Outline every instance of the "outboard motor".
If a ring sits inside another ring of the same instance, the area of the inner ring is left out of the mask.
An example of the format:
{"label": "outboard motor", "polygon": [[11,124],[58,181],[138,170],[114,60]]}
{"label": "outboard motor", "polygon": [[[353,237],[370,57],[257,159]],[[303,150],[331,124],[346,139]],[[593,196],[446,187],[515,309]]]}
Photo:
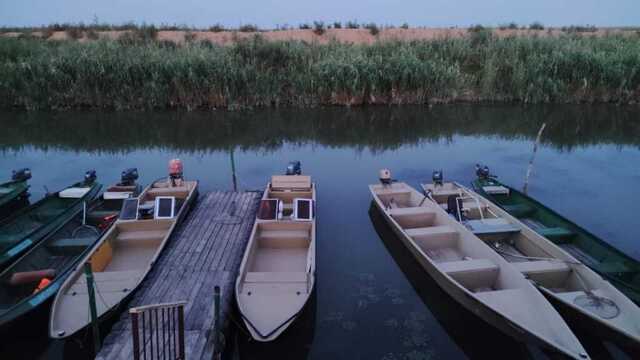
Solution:
{"label": "outboard motor", "polygon": [[301,175],[301,165],[300,161],[291,161],[287,166],[285,175]]}
{"label": "outboard motor", "polygon": [[31,178],[32,176],[31,172],[29,168],[23,168],[21,169],[12,171],[12,175],[11,179],[14,181],[25,181]]}
{"label": "outboard motor", "polygon": [[433,184],[437,186],[438,185],[442,186],[443,184],[443,171],[442,169],[438,171],[433,171],[432,178],[432,180]]}
{"label": "outboard motor", "polygon": [[169,171],[169,178],[172,186],[177,186],[181,185],[183,178],[183,163],[179,158],[170,160],[168,169]]}
{"label": "outboard motor", "polygon": [[477,177],[483,179],[487,179],[491,177],[489,167],[485,165],[483,168],[480,164],[476,164],[476,173]]}
{"label": "outboard motor", "polygon": [[381,183],[383,186],[387,186],[391,184],[392,183],[392,179],[390,170],[386,169],[381,169],[379,173],[379,179]]}
{"label": "outboard motor", "polygon": [[97,177],[96,172],[95,170],[90,170],[85,173],[84,180],[86,184],[90,184],[94,182],[95,181]]}
{"label": "outboard motor", "polygon": [[121,175],[121,179],[120,183],[116,184],[119,186],[134,186],[138,177],[139,177],[137,168],[129,168],[122,171]]}

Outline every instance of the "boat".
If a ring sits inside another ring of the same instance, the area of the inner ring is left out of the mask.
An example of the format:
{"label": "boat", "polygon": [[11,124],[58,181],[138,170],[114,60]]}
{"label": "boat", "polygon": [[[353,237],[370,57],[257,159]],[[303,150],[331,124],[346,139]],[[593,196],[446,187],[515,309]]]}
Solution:
{"label": "boat", "polygon": [[22,169],[13,171],[11,181],[0,184],[0,219],[6,217],[9,211],[15,207],[11,205],[28,198],[28,192],[29,186],[27,182],[31,177],[31,171],[27,167]]}
{"label": "boat", "polygon": [[299,162],[293,162],[287,169],[287,175],[274,175],[263,194],[257,216],[241,264],[235,287],[235,295],[242,318],[252,337],[258,341],[265,342],[274,340],[287,329],[301,313],[313,290],[315,281],[315,255],[316,223],[315,212],[316,192],[310,176],[301,175]]}
{"label": "boat", "polygon": [[90,201],[99,194],[101,186],[96,180],[96,174],[94,170],[86,172],[84,180],[55,193],[46,195],[43,199],[17,212],[0,222],[0,269],[4,269],[30,248],[38,243],[49,233],[70,220],[78,210],[82,208],[84,204]]}
{"label": "boat", "polygon": [[435,203],[405,183],[392,180],[390,171],[385,169],[380,172],[380,184],[369,186],[375,205],[401,241],[438,285],[460,304],[488,323],[518,340],[539,345],[547,349],[574,359],[587,359],[588,354],[563,319],[545,298],[522,274],[486,244]]}
{"label": "boat", "polygon": [[188,181],[183,178],[181,163],[177,160],[171,160],[169,177],[156,180],[143,191],[138,198],[125,199],[119,217],[114,224],[90,249],[77,263],[61,286],[53,301],[49,321],[49,336],[54,339],[61,339],[73,336],[91,324],[89,296],[84,266],[89,263],[93,278],[97,321],[101,322],[117,312],[130,298],[153,267],[176,227],[183,219],[197,198],[198,190],[198,181]]}
{"label": "boat", "polygon": [[[0,329],[17,329],[14,325],[42,309],[48,315],[47,311],[53,297],[75,264],[109,228],[117,218],[124,199],[137,197],[141,189],[135,182],[138,176],[134,168],[123,171],[121,182],[110,187],[98,198],[94,200],[85,207],[75,210],[70,220],[44,238],[0,274]],[[28,327],[32,327],[33,322],[29,322]]]}
{"label": "boat", "polygon": [[431,184],[422,184],[422,188],[430,199],[438,204],[457,220],[499,254],[534,284],[553,304],[571,325],[585,328],[617,343],[622,349],[640,351],[640,309],[620,291],[599,275],[560,247],[536,232],[501,208],[475,192],[456,182],[443,182],[441,172],[436,172],[435,181]]}
{"label": "boat", "polygon": [[587,230],[574,223],[548,207],[521,192],[498,181],[486,166],[482,167],[478,165],[476,170],[477,178],[472,183],[474,190],[518,219],[532,229],[556,244],[609,281],[635,303],[640,305],[640,262],[617,249]]}

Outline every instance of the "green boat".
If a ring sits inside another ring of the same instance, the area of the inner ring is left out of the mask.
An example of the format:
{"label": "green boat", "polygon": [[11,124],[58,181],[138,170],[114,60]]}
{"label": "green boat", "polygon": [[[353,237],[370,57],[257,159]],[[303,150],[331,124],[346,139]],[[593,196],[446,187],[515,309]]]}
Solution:
{"label": "green boat", "polygon": [[585,229],[567,219],[561,215],[528,196],[500,182],[490,174],[488,168],[476,166],[477,179],[472,182],[472,186],[476,191],[519,219],[535,231],[561,247],[609,281],[635,303],[640,305],[640,262],[625,254]]}
{"label": "green boat", "polygon": [[31,172],[27,167],[13,172],[11,181],[0,184],[0,209],[4,213],[5,208],[9,208],[14,203],[28,196],[28,192],[29,186],[27,182],[31,177]]}
{"label": "green boat", "polygon": [[15,213],[0,222],[0,270],[8,266],[22,254],[42,240],[46,235],[71,219],[77,211],[81,209],[84,203],[92,200],[100,191],[101,185],[95,181],[96,177],[95,171],[90,171],[85,174],[85,179],[60,191],[46,196],[37,202]]}
{"label": "green boat", "polygon": [[120,183],[108,188],[99,198],[92,201],[87,207],[74,208],[70,219],[48,235],[43,240],[22,256],[0,274],[0,328],[6,333],[8,328],[12,333],[21,328],[30,328],[36,321],[25,321],[27,317],[31,319],[37,318],[39,312],[48,315],[48,308],[60,286],[77,263],[91,248],[100,237],[108,230],[118,217],[124,199],[138,196],[141,191],[140,185]]}

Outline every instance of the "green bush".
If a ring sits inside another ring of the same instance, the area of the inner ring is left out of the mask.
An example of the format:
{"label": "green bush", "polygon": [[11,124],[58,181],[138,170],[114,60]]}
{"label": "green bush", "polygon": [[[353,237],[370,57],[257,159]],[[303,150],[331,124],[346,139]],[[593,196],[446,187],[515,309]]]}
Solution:
{"label": "green bush", "polygon": [[379,34],[380,30],[376,24],[374,23],[371,23],[364,25],[364,28],[368,29],[371,35],[375,36]]}
{"label": "green bush", "polygon": [[360,25],[355,21],[348,21],[346,24],[346,28],[349,29],[359,29],[360,27]]}
{"label": "green bush", "polygon": [[256,26],[258,25],[249,24],[245,24],[245,25],[240,26],[239,31],[242,32],[258,32],[259,30],[260,29]]}
{"label": "green bush", "polygon": [[529,25],[529,29],[534,30],[544,30],[545,28],[543,24],[539,22],[533,22],[533,23]]}
{"label": "green bush", "polygon": [[333,23],[333,27],[336,29],[341,29],[342,27],[342,26],[341,22],[337,22],[337,21]]}
{"label": "green bush", "polygon": [[314,21],[314,27],[313,32],[317,35],[323,35],[325,32],[326,31],[324,22],[320,21]]}

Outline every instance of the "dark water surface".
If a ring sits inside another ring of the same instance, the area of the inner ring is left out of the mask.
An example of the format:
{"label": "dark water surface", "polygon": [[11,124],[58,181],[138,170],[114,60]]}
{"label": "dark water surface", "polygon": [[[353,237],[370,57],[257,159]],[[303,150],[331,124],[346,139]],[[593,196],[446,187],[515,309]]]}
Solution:
{"label": "dark water surface", "polygon": [[[254,112],[186,113],[167,112],[113,113],[27,113],[0,112],[0,175],[8,177],[12,168],[31,167],[32,201],[41,198],[47,188],[53,191],[80,179],[86,169],[97,169],[99,180],[105,184],[116,182],[123,168],[138,166],[143,184],[165,174],[168,159],[178,157],[184,161],[186,177],[200,179],[202,190],[233,189],[230,158],[233,152],[239,189],[262,189],[271,174],[282,172],[288,160],[301,160],[304,172],[313,176],[318,185],[317,290],[301,318],[276,343],[265,345],[249,341],[241,329],[230,334],[230,357],[246,359],[277,358],[416,360],[420,359],[545,357],[540,350],[516,343],[460,307],[431,280],[389,230],[371,204],[367,185],[376,181],[378,168],[390,167],[395,177],[415,186],[430,179],[432,169],[444,169],[445,178],[469,184],[476,161],[488,164],[505,183],[521,187],[534,140],[542,121],[547,123],[529,189],[531,195],[633,256],[640,259],[640,229],[637,225],[640,211],[640,108],[605,106],[498,106],[453,106],[352,109],[290,110],[263,110]],[[25,342],[8,338],[0,343],[0,358],[64,358],[65,344],[52,344],[42,338]],[[593,358],[625,357],[614,347],[581,333],[581,339]],[[34,329],[46,327],[46,323],[33,323]]]}

